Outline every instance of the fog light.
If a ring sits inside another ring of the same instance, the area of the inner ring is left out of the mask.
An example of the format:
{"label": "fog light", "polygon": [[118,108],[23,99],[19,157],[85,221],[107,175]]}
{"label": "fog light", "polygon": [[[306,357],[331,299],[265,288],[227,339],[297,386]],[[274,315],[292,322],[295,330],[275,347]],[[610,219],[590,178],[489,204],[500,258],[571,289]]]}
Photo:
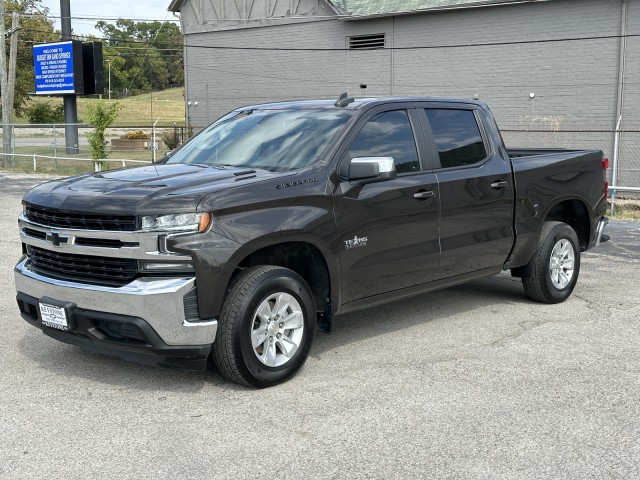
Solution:
{"label": "fog light", "polygon": [[173,261],[169,262],[149,261],[139,261],[139,268],[140,272],[155,273],[168,273],[175,272],[177,273],[194,272],[194,264],[190,261]]}

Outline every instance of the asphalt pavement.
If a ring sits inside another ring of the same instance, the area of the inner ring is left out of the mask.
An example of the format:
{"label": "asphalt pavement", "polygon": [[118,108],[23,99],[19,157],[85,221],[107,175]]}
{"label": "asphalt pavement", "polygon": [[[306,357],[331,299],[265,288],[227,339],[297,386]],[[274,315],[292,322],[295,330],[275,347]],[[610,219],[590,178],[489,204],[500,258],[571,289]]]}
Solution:
{"label": "asphalt pavement", "polygon": [[606,229],[612,240],[583,255],[578,287],[568,301],[558,305],[535,304],[524,296],[520,281],[504,274],[457,287],[336,318],[332,335],[317,334],[308,363],[292,381],[266,390],[251,390],[230,384],[213,372],[191,373],[139,365],[91,353],[53,340],[21,320],[16,307],[12,269],[21,253],[16,221],[23,193],[45,177],[0,173],[0,479],[204,478],[219,479],[377,478],[382,479],[640,479],[640,223],[615,221]]}

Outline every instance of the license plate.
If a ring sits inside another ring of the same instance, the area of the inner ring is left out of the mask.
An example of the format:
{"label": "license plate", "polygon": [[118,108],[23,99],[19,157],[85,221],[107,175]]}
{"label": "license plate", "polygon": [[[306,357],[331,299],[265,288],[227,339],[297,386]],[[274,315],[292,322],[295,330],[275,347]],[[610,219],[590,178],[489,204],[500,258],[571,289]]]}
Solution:
{"label": "license plate", "polygon": [[66,312],[64,307],[62,307],[44,303],[39,303],[42,324],[43,324],[51,328],[62,330],[69,330],[69,324]]}

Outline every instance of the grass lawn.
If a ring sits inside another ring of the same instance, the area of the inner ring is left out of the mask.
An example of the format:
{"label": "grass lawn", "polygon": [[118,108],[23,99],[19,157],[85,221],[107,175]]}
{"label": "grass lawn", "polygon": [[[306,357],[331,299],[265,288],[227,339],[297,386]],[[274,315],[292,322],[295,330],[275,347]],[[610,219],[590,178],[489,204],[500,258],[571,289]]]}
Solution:
{"label": "grass lawn", "polygon": [[[80,150],[78,154],[67,154],[63,147],[54,152],[53,148],[48,146],[20,146],[15,149],[17,154],[26,155],[14,157],[15,167],[8,169],[17,172],[55,174],[63,176],[68,176],[86,173],[94,171],[94,162],[86,159],[91,159],[91,152],[87,148]],[[103,163],[103,170],[108,170],[126,167],[145,165],[143,163],[134,162],[130,160],[138,160],[148,162],[152,161],[152,152],[148,150],[130,150],[126,151],[108,151],[109,159]],[[32,155],[55,156],[56,152],[58,157],[66,158],[48,158],[36,157],[34,170],[34,161]],[[158,160],[164,155],[163,151],[157,153]]]}
{"label": "grass lawn", "polygon": [[610,216],[611,210],[610,202],[607,206],[607,215],[611,218],[625,220],[640,220],[640,199],[622,199],[616,198],[615,203],[614,214]]}
{"label": "grass lawn", "polygon": [[[102,101],[108,104],[117,102],[122,106],[114,125],[119,126],[142,126],[151,125],[158,119],[158,126],[172,126],[174,122],[179,125],[184,125],[185,111],[183,87],[171,89],[133,96],[121,99],[104,100],[105,94]],[[85,119],[88,105],[101,101],[96,98],[86,98],[78,96],[78,116],[81,123]],[[31,102],[42,102],[57,105],[63,102],[62,97],[31,97]],[[18,118],[15,123],[28,123],[26,118]]]}
{"label": "grass lawn", "polygon": [[[86,161],[54,159],[47,159],[37,158],[36,165],[36,169],[34,170],[33,160],[27,157],[17,157],[15,160],[15,167],[9,170],[15,172],[53,174],[64,176],[68,176],[77,175],[94,171],[94,165],[92,161]],[[109,170],[123,168],[122,161],[108,161],[103,164],[102,170]],[[124,166],[129,167],[141,166],[145,164],[126,162]]]}

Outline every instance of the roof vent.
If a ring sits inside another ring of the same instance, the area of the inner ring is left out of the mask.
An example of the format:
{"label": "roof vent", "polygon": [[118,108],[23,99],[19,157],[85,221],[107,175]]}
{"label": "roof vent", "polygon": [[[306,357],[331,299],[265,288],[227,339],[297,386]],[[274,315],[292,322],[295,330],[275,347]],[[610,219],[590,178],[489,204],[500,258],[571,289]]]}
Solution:
{"label": "roof vent", "polygon": [[385,34],[384,33],[380,34],[376,34],[355,36],[349,37],[349,49],[353,50],[356,49],[360,50],[371,49],[383,49],[385,46]]}

